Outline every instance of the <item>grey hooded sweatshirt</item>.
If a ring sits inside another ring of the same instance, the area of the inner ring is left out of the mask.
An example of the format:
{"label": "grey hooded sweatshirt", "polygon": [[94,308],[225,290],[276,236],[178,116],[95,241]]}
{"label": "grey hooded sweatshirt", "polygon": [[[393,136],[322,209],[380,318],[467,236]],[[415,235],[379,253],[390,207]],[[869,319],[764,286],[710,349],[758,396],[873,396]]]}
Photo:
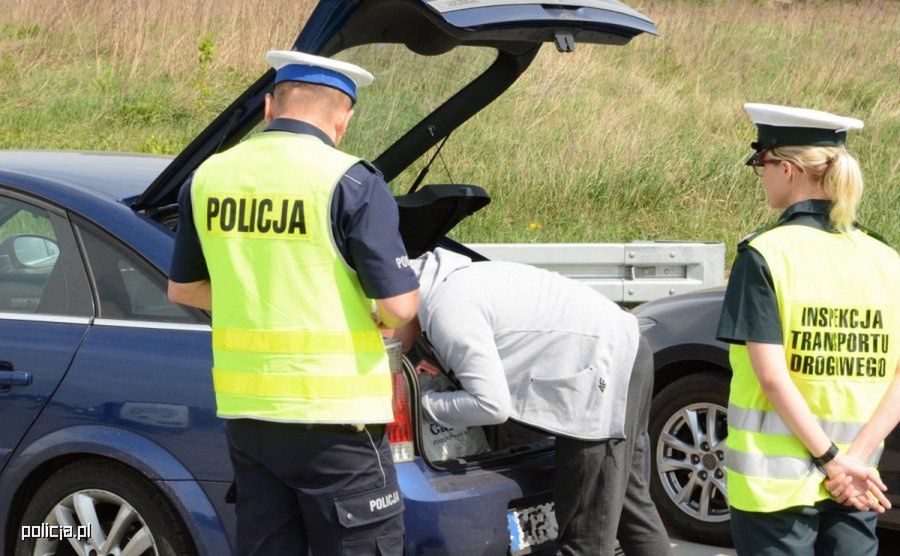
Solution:
{"label": "grey hooded sweatshirt", "polygon": [[440,248],[411,262],[420,282],[420,306],[418,313],[422,328],[442,365],[453,371],[464,390],[425,393],[422,400],[424,411],[435,421],[449,427],[500,424],[509,418],[554,433],[587,440],[623,438],[627,389],[640,335],[636,318],[590,288],[558,274],[522,264],[502,262],[473,262],[465,256]]}

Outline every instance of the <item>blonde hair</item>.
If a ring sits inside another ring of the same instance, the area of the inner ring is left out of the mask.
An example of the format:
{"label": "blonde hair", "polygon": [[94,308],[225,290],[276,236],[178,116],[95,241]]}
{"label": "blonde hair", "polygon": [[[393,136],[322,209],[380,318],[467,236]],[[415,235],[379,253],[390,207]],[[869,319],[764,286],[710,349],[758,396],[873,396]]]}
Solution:
{"label": "blonde hair", "polygon": [[826,195],[833,203],[829,216],[836,229],[846,234],[852,230],[857,210],[864,188],[862,173],[857,160],[843,147],[797,146],[772,148],[769,152],[772,158],[791,162],[801,168],[811,180],[819,184]]}

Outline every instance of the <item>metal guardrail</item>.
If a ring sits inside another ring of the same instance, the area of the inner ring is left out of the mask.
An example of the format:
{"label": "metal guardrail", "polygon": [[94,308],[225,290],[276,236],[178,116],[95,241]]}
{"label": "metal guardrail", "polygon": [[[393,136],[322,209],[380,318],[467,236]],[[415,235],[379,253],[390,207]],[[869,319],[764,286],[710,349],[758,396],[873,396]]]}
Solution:
{"label": "metal guardrail", "polygon": [[721,243],[640,241],[630,243],[592,244],[467,244],[469,248],[493,260],[524,263],[557,272],[586,284],[617,303],[634,304],[724,284],[725,245]]}

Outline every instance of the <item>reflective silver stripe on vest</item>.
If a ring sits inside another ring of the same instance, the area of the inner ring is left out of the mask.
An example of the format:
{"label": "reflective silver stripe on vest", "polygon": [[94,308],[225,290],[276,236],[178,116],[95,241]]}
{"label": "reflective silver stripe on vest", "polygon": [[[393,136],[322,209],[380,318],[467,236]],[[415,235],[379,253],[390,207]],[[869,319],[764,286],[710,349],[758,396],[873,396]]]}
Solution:
{"label": "reflective silver stripe on vest", "polygon": [[815,467],[810,458],[800,458],[788,456],[767,456],[763,454],[738,451],[727,449],[725,459],[726,468],[742,474],[765,478],[788,479],[796,480],[803,479],[815,474],[818,480],[824,479],[824,474]]}
{"label": "reflective silver stripe on vest", "polygon": [[[727,419],[728,426],[738,430],[768,434],[794,436],[794,434],[776,412],[754,409],[746,409],[729,403]],[[818,423],[833,442],[840,443],[852,443],[865,423],[829,421],[817,419]]]}
{"label": "reflective silver stripe on vest", "polygon": [[[801,458],[789,456],[767,456],[763,454],[738,451],[729,449],[725,453],[725,462],[726,468],[745,475],[768,478],[795,480],[803,480],[814,474],[818,480],[824,479],[825,475],[813,464],[810,458]],[[876,466],[880,458],[883,449],[879,446],[866,462],[870,466]]]}

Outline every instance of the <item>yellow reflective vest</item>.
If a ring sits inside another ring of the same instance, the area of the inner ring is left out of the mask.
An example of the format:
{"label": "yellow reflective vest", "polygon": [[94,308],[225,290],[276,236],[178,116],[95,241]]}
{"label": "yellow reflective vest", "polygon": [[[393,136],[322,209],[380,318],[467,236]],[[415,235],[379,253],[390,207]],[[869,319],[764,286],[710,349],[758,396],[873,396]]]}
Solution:
{"label": "yellow reflective vest", "polygon": [[[763,256],[770,270],[778,303],[787,367],[792,380],[824,430],[841,449],[846,449],[870,417],[893,379],[898,359],[900,336],[897,305],[900,298],[900,260],[894,249],[856,229],[850,234],[832,233],[804,225],[783,225],[763,232],[748,243]],[[772,512],[794,506],[807,506],[829,497],[823,485],[824,476],[814,465],[806,448],[781,419],[767,399],[752,368],[745,345],[731,345],[730,358],[733,374],[730,389],[726,459],[728,497],[730,505],[743,511]],[[881,452],[880,448],[869,463],[875,467]]]}
{"label": "yellow reflective vest", "polygon": [[332,239],[330,208],[332,194],[341,176],[360,160],[336,150],[310,135],[266,131],[206,160],[194,175],[192,189],[193,216],[212,283],[212,308],[213,378],[219,417],[303,423],[384,423],[392,421],[390,372],[384,342],[370,315],[372,307],[351,267],[343,259]]}

